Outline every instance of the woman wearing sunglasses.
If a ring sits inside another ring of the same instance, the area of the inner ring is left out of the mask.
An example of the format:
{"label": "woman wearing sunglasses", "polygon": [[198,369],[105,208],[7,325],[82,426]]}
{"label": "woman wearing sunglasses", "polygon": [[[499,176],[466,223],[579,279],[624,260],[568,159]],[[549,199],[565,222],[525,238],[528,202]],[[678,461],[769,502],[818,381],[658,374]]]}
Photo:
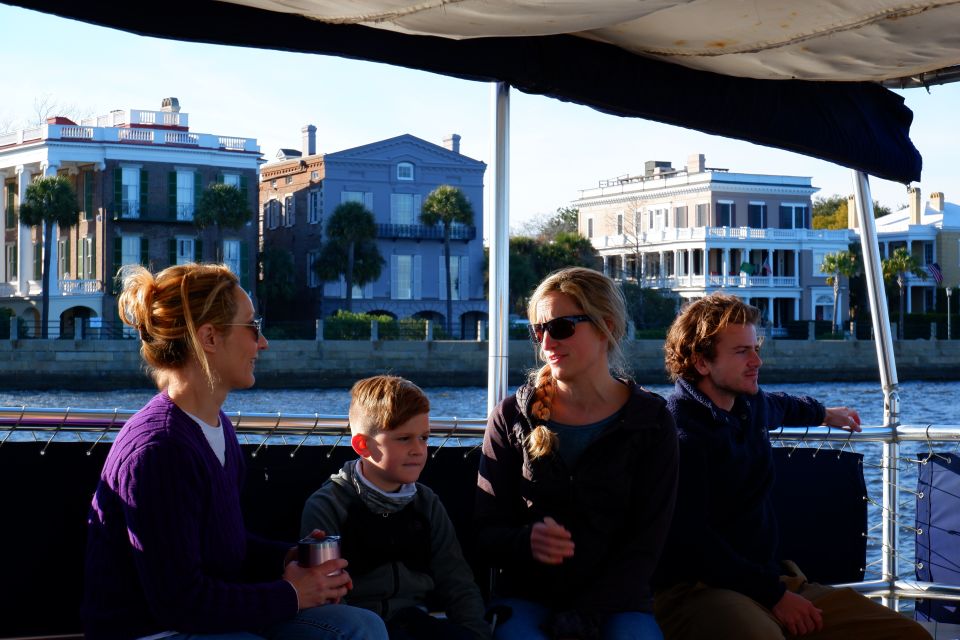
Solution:
{"label": "woman wearing sunglasses", "polygon": [[310,569],[291,562],[290,545],[259,539],[246,532],[238,498],[246,467],[233,427],[221,408],[229,391],[253,386],[256,357],[268,346],[251,301],[232,272],[224,265],[188,264],[168,268],[155,276],[141,266],[126,269],[118,303],[121,319],[139,332],[142,355],[161,391],[123,426],[110,450],[89,512],[84,607],[85,636],[92,639],[205,638],[255,640],[260,637],[326,640],[388,638],[381,620],[370,612],[337,603],[351,585],[343,560],[333,560]]}
{"label": "woman wearing sunglasses", "polygon": [[500,570],[494,589],[498,602],[511,608],[511,614],[494,632],[497,639],[570,638],[615,640],[663,638],[652,616],[650,581],[670,524],[676,490],[678,453],[675,427],[662,398],[640,388],[625,375],[620,342],[626,333],[626,313],[622,295],[615,283],[595,270],[568,267],[552,274],[535,289],[528,307],[531,336],[545,365],[531,374],[530,380],[492,412],[485,432],[479,470],[476,515],[478,545],[489,563]]}

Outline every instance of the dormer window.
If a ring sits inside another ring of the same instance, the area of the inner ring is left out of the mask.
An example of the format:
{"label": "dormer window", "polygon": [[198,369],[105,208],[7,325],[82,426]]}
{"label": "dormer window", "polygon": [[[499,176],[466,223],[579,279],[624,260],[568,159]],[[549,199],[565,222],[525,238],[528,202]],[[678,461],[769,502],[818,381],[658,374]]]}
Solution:
{"label": "dormer window", "polygon": [[402,162],[397,164],[397,180],[410,181],[414,180],[414,164],[407,162]]}

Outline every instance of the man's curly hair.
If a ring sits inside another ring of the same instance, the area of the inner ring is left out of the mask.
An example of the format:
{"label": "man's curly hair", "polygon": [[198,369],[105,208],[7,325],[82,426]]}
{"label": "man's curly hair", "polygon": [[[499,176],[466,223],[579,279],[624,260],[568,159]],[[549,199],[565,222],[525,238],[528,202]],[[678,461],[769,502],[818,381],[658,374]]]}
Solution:
{"label": "man's curly hair", "polygon": [[735,296],[721,293],[713,293],[686,305],[675,319],[668,332],[664,347],[666,369],[673,382],[681,378],[694,383],[702,377],[695,367],[696,358],[699,356],[712,361],[716,355],[717,334],[729,325],[759,325],[761,318],[760,310],[744,302]]}

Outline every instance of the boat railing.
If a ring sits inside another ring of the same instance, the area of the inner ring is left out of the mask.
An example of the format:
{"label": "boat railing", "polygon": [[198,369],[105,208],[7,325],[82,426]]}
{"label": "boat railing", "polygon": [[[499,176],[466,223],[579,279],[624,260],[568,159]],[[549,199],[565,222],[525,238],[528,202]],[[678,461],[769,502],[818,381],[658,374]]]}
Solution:
{"label": "boat railing", "polygon": [[[874,444],[882,447],[879,462],[865,461],[863,465],[880,469],[884,489],[881,501],[870,500],[879,515],[884,534],[880,546],[880,559],[873,562],[881,565],[880,578],[844,584],[868,596],[882,598],[886,604],[898,608],[899,599],[934,599],[960,601],[960,585],[918,581],[901,574],[899,565],[910,557],[898,549],[899,531],[918,531],[900,520],[902,496],[917,493],[898,483],[902,464],[923,464],[937,454],[933,446],[953,445],[960,450],[960,425],[934,424],[901,424],[880,426],[865,426],[859,434],[825,426],[787,427],[771,430],[770,439],[779,447],[816,447],[818,452],[853,450]],[[99,409],[0,407],[0,448],[9,441],[42,441],[41,454],[61,442],[88,443],[87,455],[97,446],[107,446],[134,410]],[[349,430],[346,416],[315,413],[259,413],[236,411],[228,414],[241,441],[255,446],[254,457],[263,445],[295,445],[289,456],[294,457],[301,446],[335,446],[347,443]],[[482,418],[431,417],[431,447],[437,449],[445,447],[478,447],[486,421]],[[901,457],[900,444],[924,443],[906,455]]]}

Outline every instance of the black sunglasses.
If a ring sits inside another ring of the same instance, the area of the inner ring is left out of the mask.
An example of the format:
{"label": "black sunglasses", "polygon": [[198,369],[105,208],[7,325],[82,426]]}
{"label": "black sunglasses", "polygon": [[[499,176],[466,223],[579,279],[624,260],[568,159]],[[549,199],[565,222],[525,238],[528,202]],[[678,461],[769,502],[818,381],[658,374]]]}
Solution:
{"label": "black sunglasses", "polygon": [[255,317],[251,322],[247,323],[228,323],[224,326],[244,326],[252,328],[254,332],[255,338],[257,342],[262,334],[262,329],[263,319],[260,317]]}
{"label": "black sunglasses", "polygon": [[537,344],[541,343],[545,332],[549,332],[550,336],[555,340],[562,340],[571,337],[575,332],[576,323],[587,321],[591,321],[590,317],[586,315],[571,315],[558,317],[544,323],[530,324],[529,329],[531,340]]}

